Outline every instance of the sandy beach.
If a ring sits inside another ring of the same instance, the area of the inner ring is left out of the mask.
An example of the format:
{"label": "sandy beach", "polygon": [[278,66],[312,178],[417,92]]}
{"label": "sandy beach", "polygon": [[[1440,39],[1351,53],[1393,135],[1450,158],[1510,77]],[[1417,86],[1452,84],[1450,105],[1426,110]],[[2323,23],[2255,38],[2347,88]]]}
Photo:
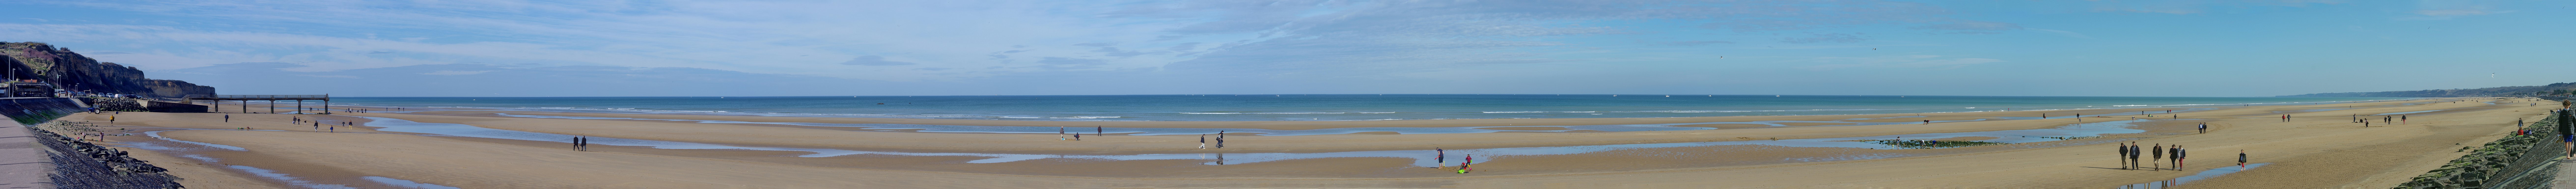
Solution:
{"label": "sandy beach", "polygon": [[[2181,185],[2176,188],[2389,187],[2461,154],[2453,151],[2510,133],[2514,118],[2533,118],[2550,107],[2451,102],[2465,97],[2358,103],[2230,107],[2165,114],[2074,119],[2034,119],[1847,126],[1813,125],[1769,126],[1734,124],[1690,125],[1717,129],[1621,132],[1557,132],[1557,126],[1762,121],[1904,122],[1970,120],[2014,116],[2101,114],[2172,109],[2119,109],[1981,112],[1873,115],[1343,121],[1157,121],[1099,122],[796,117],[521,112],[513,114],[763,122],[920,124],[1049,127],[1324,129],[1362,127],[1489,127],[1490,133],[1422,134],[1367,133],[1287,136],[1231,135],[1226,149],[1196,149],[1199,135],[1087,136],[1081,141],[1056,140],[1053,133],[937,133],[789,125],[640,120],[523,118],[493,115],[504,111],[433,111],[409,113],[285,114],[141,113],[75,115],[63,119],[158,133],[170,139],[233,146],[244,150],[202,149],[137,154],[172,168],[194,188],[279,188],[295,185],[220,165],[257,167],[297,178],[299,183],[389,187],[361,177],[380,177],[462,188],[1440,188],[2104,188],[2167,180],[2234,163],[2232,151],[2247,150],[2262,167]],[[316,132],[289,119],[370,122],[355,116],[390,118],[426,123],[449,123],[513,131],[736,146],[925,153],[1050,154],[1073,156],[1167,154],[1325,153],[1403,150],[1420,151],[1412,157],[1344,157],[1263,160],[1217,165],[1210,159],[1125,160],[1056,158],[970,164],[989,157],[868,154],[798,158],[811,152],[758,150],[682,149],[594,145],[591,151],[570,151],[567,143],[381,131],[375,126],[341,127],[341,133]],[[1571,154],[1480,157],[1469,175],[1415,165],[1412,158],[1431,157],[1433,147],[1450,150],[1811,139],[2043,129],[2124,120],[2143,132],[2111,134],[2097,138],[1951,148],[1921,149],[1729,145],[1615,149]],[[2180,170],[2121,170],[2109,159],[2111,142],[2186,145],[2196,154]],[[2412,114],[2407,124],[2362,126],[2342,116],[2424,111]],[[112,141],[173,146],[191,145],[134,135],[111,137]],[[2202,122],[2214,127],[2205,134],[2191,129]],[[2289,123],[2276,118],[2284,113],[2299,117]],[[179,153],[220,160],[212,164]]]}

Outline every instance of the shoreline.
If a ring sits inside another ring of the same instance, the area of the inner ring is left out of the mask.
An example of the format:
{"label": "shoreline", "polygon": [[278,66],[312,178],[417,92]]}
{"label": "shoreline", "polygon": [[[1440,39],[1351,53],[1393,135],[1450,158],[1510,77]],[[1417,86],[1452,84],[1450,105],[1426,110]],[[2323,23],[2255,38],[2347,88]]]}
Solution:
{"label": "shoreline", "polygon": [[[2108,142],[2189,143],[2204,152],[2251,148],[2293,147],[2306,150],[2265,150],[2256,162],[2271,162],[2266,167],[2194,182],[2185,186],[2239,186],[2236,178],[2281,176],[2333,178],[2300,183],[2316,183],[2363,175],[2324,176],[2275,170],[2316,170],[2303,157],[2390,158],[2384,155],[2358,154],[2314,149],[2349,147],[2345,144],[2397,142],[2362,136],[2429,136],[2397,139],[2448,141],[2462,133],[2490,135],[2492,128],[2443,126],[2450,122],[2492,122],[2492,116],[2527,108],[2516,106],[2410,103],[2406,101],[2335,110],[2341,106],[2283,106],[2215,109],[2183,114],[2185,120],[2154,119],[2132,127],[2148,131],[2079,141],[1933,149],[1875,150],[1861,148],[1765,147],[1758,145],[1635,148],[1568,154],[1479,157],[1478,174],[1445,173],[1407,165],[1419,158],[1347,157],[1271,160],[1245,164],[1209,165],[1200,160],[1141,160],[1045,159],[988,163],[962,163],[983,158],[949,156],[858,155],[829,157],[797,157],[799,152],[773,151],[668,149],[629,146],[597,146],[597,152],[559,154],[539,151],[563,151],[562,142],[415,135],[343,134],[296,131],[184,131],[163,133],[172,138],[243,147],[256,156],[212,155],[228,163],[241,162],[330,184],[369,183],[364,175],[467,188],[599,186],[627,182],[671,183],[675,186],[940,186],[957,182],[933,183],[906,182],[895,178],[983,180],[967,187],[1365,187],[1504,187],[1556,183],[1611,187],[1629,183],[1789,187],[1848,186],[2116,186],[2186,177],[2186,171],[2128,171],[2070,167],[2114,165],[2082,154]],[[419,114],[388,113],[236,115],[236,122],[213,122],[218,114],[132,113],[115,125],[185,128],[226,128],[250,126],[276,130],[286,117],[366,121],[352,116],[385,117],[428,123],[451,123],[506,130],[744,146],[930,152],[1049,154],[1245,153],[1321,153],[1380,149],[1429,154],[1429,147],[1444,147],[1456,153],[1499,148],[1491,145],[1574,146],[1612,144],[1645,144],[1751,140],[1728,137],[1826,138],[2053,128],[2080,122],[2069,120],[2012,120],[1852,126],[1805,126],[1744,129],[1578,133],[1528,132],[1394,135],[1352,134],[1281,136],[1235,136],[1243,149],[1194,150],[1194,136],[1105,136],[1083,141],[1056,141],[1039,134],[860,132],[759,124],[716,124],[674,121],[553,119],[454,115],[461,112],[423,112]],[[754,179],[749,177],[806,177],[748,172],[735,176],[667,181],[546,173],[539,179],[504,178],[493,175],[526,175],[540,172],[513,171],[513,166],[587,169],[636,166],[616,169],[646,177],[702,177],[712,173],[691,170],[753,167],[797,173],[887,174],[900,176],[851,180]],[[2369,114],[2415,112],[2416,124],[2365,128],[2342,126],[2340,114]],[[1798,163],[1763,159],[1833,157],[1837,155],[1901,152],[1924,155]],[[2442,158],[2445,146],[2401,147],[2403,160]],[[2416,173],[2413,163],[2395,167],[2359,166],[2334,169]],[[2212,122],[2213,134],[2186,133],[2196,122]],[[2264,120],[2282,114],[2301,114],[2300,122],[2284,123]],[[2193,165],[2215,165],[2224,158],[2194,158]],[[1965,119],[1973,116],[1926,116],[1920,119]],[[104,116],[84,114],[72,118],[96,121]],[[2415,131],[2423,126],[2458,129]],[[1773,174],[1782,171],[1837,174]],[[371,156],[406,159],[389,163]],[[2000,171],[2014,174],[1957,174]],[[114,140],[154,140],[128,136]],[[1447,183],[1410,186],[1408,182]],[[1417,144],[1431,140],[1443,145]],[[550,158],[511,158],[532,155]],[[2113,121],[2088,119],[2081,123]]]}
{"label": "shoreline", "polygon": [[[415,122],[461,124],[514,131],[746,146],[914,152],[969,153],[1016,152],[1066,154],[1145,154],[1168,153],[1320,152],[1394,150],[1432,147],[1426,144],[1457,148],[1504,148],[1649,143],[1716,142],[1778,138],[1789,139],[1857,137],[1901,134],[1974,132],[2052,128],[2064,124],[2124,120],[2120,119],[2050,120],[2002,120],[1952,123],[1843,126],[1771,127],[1755,129],[1726,129],[1616,132],[1531,132],[1515,131],[1480,133],[1379,135],[1355,134],[1277,136],[1236,136],[1236,143],[1262,143],[1261,148],[1200,150],[1194,149],[1162,149],[1125,147],[1114,153],[1096,151],[1098,143],[1066,142],[1046,138],[1046,134],[989,133],[948,133],[860,131],[832,129],[823,127],[763,124],[712,124],[678,121],[547,119],[492,116],[485,112],[453,112],[446,114],[424,113],[372,114],[368,116],[403,119]],[[1176,146],[1195,146],[1196,137],[1185,135],[1159,135],[1123,136],[1087,138],[1093,141],[1111,141],[1117,143],[1161,143],[1191,141]],[[2263,109],[2307,109],[2324,107],[2282,106],[2212,110],[2204,114],[2245,114],[2274,112]],[[986,144],[967,148],[955,145],[968,143]],[[637,130],[625,132],[609,132],[595,129]],[[755,138],[705,136],[762,136]],[[1952,117],[1963,121],[1969,117]],[[1535,119],[1508,119],[1514,121]]]}
{"label": "shoreline", "polygon": [[[1876,106],[1851,104],[1818,104],[1810,106],[1786,106],[1770,105],[1739,107],[1720,106],[1704,107],[1585,108],[1574,106],[1550,108],[1546,107],[1440,108],[1436,106],[1421,108],[1354,107],[1348,108],[1290,108],[1298,110],[1239,110],[1233,111],[1182,109],[1170,111],[1143,111],[1131,106],[1114,106],[1095,111],[1072,107],[1044,106],[1056,109],[981,111],[954,107],[926,106],[920,108],[886,105],[896,109],[874,110],[854,104],[848,107],[821,107],[799,106],[776,108],[739,107],[721,104],[726,100],[706,101],[666,107],[649,105],[660,101],[611,102],[591,105],[535,102],[503,102],[499,104],[451,104],[412,99],[349,106],[395,107],[386,104],[425,104],[412,110],[474,110],[578,113],[785,117],[919,119],[1100,122],[1151,121],[1357,121],[1489,119],[1552,119],[1597,118],[1613,119],[1751,116],[1810,116],[1943,113],[2056,111],[2150,108],[2198,108],[2219,107],[2328,104],[2421,99],[2417,98],[2369,98],[2363,99],[2297,99],[2280,101],[2318,100],[2310,102],[2289,102],[2233,100],[2216,100],[2142,103],[2112,99],[2092,103],[2078,102],[2038,104],[2021,107],[2011,103],[1988,103],[1962,109],[1955,107],[1933,108],[1925,104]],[[595,100],[582,97],[508,97],[513,98],[569,98],[573,100]],[[1817,111],[1822,114],[1770,113],[1763,112],[1804,112]],[[2191,98],[2187,97],[2103,97],[2108,98]],[[781,103],[773,101],[747,101],[742,103]],[[2271,98],[2267,97],[2208,97],[2213,98]],[[850,108],[845,111],[813,108]],[[1840,95],[1809,95],[1815,97],[1831,97]],[[827,101],[842,102],[837,99],[819,98]],[[2159,105],[2125,105],[2121,104],[2163,104]],[[1860,111],[1839,114],[1835,111]],[[991,104],[973,104],[968,106],[987,106]],[[1592,116],[1574,115],[1593,112]],[[619,107],[654,107],[640,109]],[[505,107],[520,104],[528,107]],[[1567,108],[1586,110],[1563,110]]]}

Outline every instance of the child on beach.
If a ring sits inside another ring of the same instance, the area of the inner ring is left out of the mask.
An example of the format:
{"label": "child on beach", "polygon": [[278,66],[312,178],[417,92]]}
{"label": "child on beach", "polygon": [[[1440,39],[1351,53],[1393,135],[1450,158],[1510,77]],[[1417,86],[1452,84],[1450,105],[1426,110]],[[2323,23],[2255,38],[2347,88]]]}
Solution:
{"label": "child on beach", "polygon": [[1467,173],[1471,170],[1469,167],[1472,163],[1472,154],[1464,155],[1464,160],[1461,165],[1461,168],[1457,172],[1462,174]]}

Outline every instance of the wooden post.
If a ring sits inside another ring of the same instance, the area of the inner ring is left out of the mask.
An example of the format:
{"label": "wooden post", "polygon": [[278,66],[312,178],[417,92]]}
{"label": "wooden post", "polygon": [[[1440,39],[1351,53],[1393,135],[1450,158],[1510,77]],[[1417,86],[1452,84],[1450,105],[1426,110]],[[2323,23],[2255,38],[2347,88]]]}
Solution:
{"label": "wooden post", "polygon": [[298,108],[297,113],[301,114],[305,113],[300,111],[306,111],[305,107],[303,107],[303,100],[298,99],[296,104],[299,109]]}

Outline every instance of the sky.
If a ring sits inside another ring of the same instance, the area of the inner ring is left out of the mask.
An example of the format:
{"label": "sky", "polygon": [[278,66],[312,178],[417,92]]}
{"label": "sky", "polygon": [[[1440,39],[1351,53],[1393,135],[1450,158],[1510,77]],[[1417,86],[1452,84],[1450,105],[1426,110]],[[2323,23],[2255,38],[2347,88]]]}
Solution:
{"label": "sky", "polygon": [[0,1],[0,42],[47,42],[104,61],[139,67],[152,78],[182,80],[217,87],[221,94],[331,94],[343,96],[768,96],[1231,94],[1662,94],[2100,96],[2251,96],[2516,86],[2576,81],[2567,44],[2576,43],[2576,1],[2080,0],[1972,1],[1841,0],[1357,1],[1076,1],[1072,0],[830,1],[534,1],[480,0],[364,1],[221,0],[181,1]]}

